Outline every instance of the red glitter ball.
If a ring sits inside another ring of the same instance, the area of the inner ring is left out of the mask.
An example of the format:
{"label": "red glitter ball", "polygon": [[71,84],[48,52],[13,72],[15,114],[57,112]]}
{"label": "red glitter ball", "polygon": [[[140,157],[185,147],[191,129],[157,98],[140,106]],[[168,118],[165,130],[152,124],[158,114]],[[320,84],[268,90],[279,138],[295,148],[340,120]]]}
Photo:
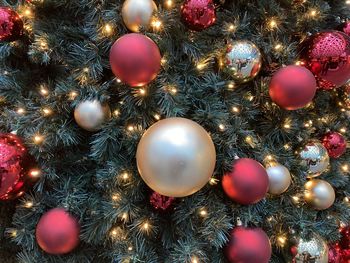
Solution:
{"label": "red glitter ball", "polygon": [[350,261],[350,226],[346,226],[348,227],[341,228],[340,231],[341,235],[342,235],[341,239],[337,243],[330,245],[329,256],[329,263],[349,263]]}
{"label": "red glitter ball", "polygon": [[338,30],[343,32],[349,36],[350,36],[350,21],[347,21],[345,22],[338,27]]}
{"label": "red glitter ball", "polygon": [[344,154],[346,150],[347,144],[347,143],[344,137],[340,133],[334,132],[327,132],[322,139],[322,144],[324,145],[328,152],[329,156],[333,158],[337,158]]}
{"label": "red glitter ball", "polygon": [[23,23],[21,19],[17,13],[11,9],[9,8],[4,7],[0,7],[0,41],[13,41],[18,39],[23,33]]}
{"label": "red glitter ball", "polygon": [[164,196],[156,192],[153,192],[150,197],[150,202],[153,207],[158,210],[162,210],[164,211],[166,210],[172,205],[175,198],[171,197]]}
{"label": "red glitter ball", "polygon": [[30,171],[34,168],[35,164],[34,160],[28,153],[20,138],[15,135],[11,134],[0,134],[0,200],[6,200],[13,199],[23,194],[23,192],[27,185],[31,183],[32,179],[30,176]]}
{"label": "red glitter ball", "polygon": [[319,87],[327,90],[342,86],[350,79],[350,37],[344,33],[339,31],[326,31],[314,35],[310,37],[301,44],[300,51],[300,56],[301,64],[307,67],[315,76],[318,82]]}
{"label": "red glitter ball", "polygon": [[185,23],[191,30],[200,31],[205,29],[212,25],[216,20],[216,15],[215,6],[213,0],[185,0],[181,7],[181,14],[182,18]]}

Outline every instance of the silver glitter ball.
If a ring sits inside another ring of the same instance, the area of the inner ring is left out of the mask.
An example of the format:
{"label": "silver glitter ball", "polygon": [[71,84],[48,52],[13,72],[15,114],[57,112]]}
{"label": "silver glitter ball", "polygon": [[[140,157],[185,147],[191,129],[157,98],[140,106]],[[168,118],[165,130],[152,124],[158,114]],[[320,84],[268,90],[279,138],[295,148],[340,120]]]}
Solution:
{"label": "silver glitter ball", "polygon": [[308,168],[308,172],[307,177],[311,178],[316,177],[320,175],[328,169],[330,163],[330,159],[327,150],[320,142],[313,141],[308,143],[300,153],[300,157],[302,160],[302,165],[306,166]]}
{"label": "silver glitter ball", "polygon": [[261,53],[257,46],[253,43],[245,40],[239,41],[233,41],[227,45],[224,55],[222,59],[221,64],[223,71],[231,76],[235,81],[240,82],[246,82],[250,81],[255,78],[258,74],[262,66],[262,58]]}
{"label": "silver glitter ball", "polygon": [[314,233],[309,239],[304,239],[300,237],[294,237],[292,238],[286,254],[286,258],[288,263],[328,263],[328,253],[329,249],[324,239],[318,235]]}

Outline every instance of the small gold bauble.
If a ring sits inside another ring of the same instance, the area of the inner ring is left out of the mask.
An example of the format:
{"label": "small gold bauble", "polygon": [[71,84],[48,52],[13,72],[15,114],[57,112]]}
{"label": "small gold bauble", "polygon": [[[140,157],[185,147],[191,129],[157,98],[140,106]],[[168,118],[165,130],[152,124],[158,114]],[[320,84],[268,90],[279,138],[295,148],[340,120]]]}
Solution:
{"label": "small gold bauble", "polygon": [[268,172],[269,180],[269,193],[272,194],[276,195],[284,193],[289,187],[291,183],[291,176],[289,170],[284,166],[278,163],[271,163],[266,169],[267,174]]}
{"label": "small gold bauble", "polygon": [[96,131],[100,129],[105,121],[107,121],[111,116],[111,112],[108,104],[101,104],[97,99],[92,101],[83,101],[75,108],[74,115],[75,120],[80,127],[88,131]]}
{"label": "small gold bauble", "polygon": [[190,195],[201,189],[210,179],[214,170],[216,161],[216,153],[213,141],[205,129],[195,122],[184,118],[169,118],[157,122],[148,129],[142,137],[138,145],[136,157],[138,170],[142,178],[151,189],[165,196],[178,197],[182,197]]}
{"label": "small gold bauble", "polygon": [[148,28],[151,22],[153,14],[157,11],[157,7],[153,0],[126,0],[123,5],[122,10],[122,16],[124,23],[128,29],[134,32],[139,32],[140,27]]}
{"label": "small gold bauble", "polygon": [[316,177],[320,175],[328,169],[330,163],[330,159],[327,150],[322,144],[322,143],[315,141],[310,141],[304,148],[300,153],[300,157],[302,160],[302,165],[308,168],[308,172],[307,177],[311,178]]}
{"label": "small gold bauble", "polygon": [[332,186],[327,182],[323,180],[317,179],[313,179],[309,181],[304,185],[304,197],[305,201],[315,209],[318,210],[323,210],[327,209],[332,206],[335,200],[335,192]]}
{"label": "small gold bauble", "polygon": [[235,81],[240,82],[246,82],[250,81],[256,77],[260,70],[262,65],[262,58],[261,53],[257,46],[253,43],[245,40],[239,41],[233,41],[227,45],[224,55],[221,62],[223,71],[230,75]]}

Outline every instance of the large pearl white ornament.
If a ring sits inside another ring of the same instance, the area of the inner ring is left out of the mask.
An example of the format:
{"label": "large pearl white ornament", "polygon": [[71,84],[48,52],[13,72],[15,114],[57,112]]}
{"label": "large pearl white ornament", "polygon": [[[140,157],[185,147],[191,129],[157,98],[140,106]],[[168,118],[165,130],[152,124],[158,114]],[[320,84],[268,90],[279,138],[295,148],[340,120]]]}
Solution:
{"label": "large pearl white ornament", "polygon": [[157,7],[153,0],[126,0],[123,5],[122,10],[122,16],[124,23],[128,29],[134,32],[139,32],[140,27],[148,28],[151,22],[153,13],[157,11]]}
{"label": "large pearl white ornament", "polygon": [[268,174],[269,178],[269,193],[272,194],[276,195],[281,194],[286,191],[289,187],[291,183],[291,176],[289,170],[284,166],[278,163],[274,163],[276,164],[271,164],[266,170]]}
{"label": "large pearl white ornament", "polygon": [[190,195],[201,189],[210,179],[214,170],[216,161],[216,153],[213,141],[205,129],[195,122],[184,118],[170,118],[159,121],[150,127],[142,137],[138,145],[136,157],[139,172],[142,178],[151,189],[165,196],[178,197],[182,197]]}
{"label": "large pearl white ornament", "polygon": [[80,127],[88,131],[96,131],[100,129],[105,121],[107,121],[111,116],[111,112],[108,104],[101,104],[98,100],[88,101],[90,100],[82,102],[75,108],[74,115],[75,120]]}
{"label": "large pearl white ornament", "polygon": [[332,186],[327,182],[323,180],[317,179],[313,179],[309,181],[304,185],[305,190],[304,191],[304,195],[305,201],[315,209],[318,210],[323,210],[327,209],[332,206],[335,200],[335,192]]}

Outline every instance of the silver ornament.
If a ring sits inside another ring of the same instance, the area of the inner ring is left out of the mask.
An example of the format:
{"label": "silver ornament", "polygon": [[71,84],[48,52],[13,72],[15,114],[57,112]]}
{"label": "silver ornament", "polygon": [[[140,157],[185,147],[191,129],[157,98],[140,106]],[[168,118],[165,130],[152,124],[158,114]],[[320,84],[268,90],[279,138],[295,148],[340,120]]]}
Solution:
{"label": "silver ornament", "polygon": [[153,0],[126,0],[123,5],[122,10],[122,17],[125,24],[128,29],[134,32],[139,32],[140,27],[148,28],[150,24],[152,19],[153,13],[157,11],[157,7]]}
{"label": "silver ornament", "polygon": [[304,197],[305,201],[315,209],[318,210],[323,210],[327,209],[332,206],[335,200],[335,192],[332,186],[327,182],[323,180],[315,179],[313,179],[309,181],[304,185]]}
{"label": "silver ornament", "polygon": [[249,41],[243,40],[241,41],[232,41],[226,48],[222,61],[223,71],[232,76],[235,81],[240,82],[247,82],[251,80],[256,77],[260,70],[262,65],[262,58],[261,53],[255,44]]}
{"label": "silver ornament", "polygon": [[308,143],[300,153],[300,157],[302,160],[302,165],[306,166],[308,169],[308,173],[307,177],[312,178],[312,177],[316,177],[320,175],[328,169],[330,163],[330,159],[327,150],[320,142],[313,141],[309,143]]}
{"label": "silver ornament", "polygon": [[269,193],[272,194],[276,195],[281,194],[286,191],[289,187],[291,183],[291,176],[289,170],[284,166],[278,163],[271,163],[266,169],[267,172],[269,177]]}
{"label": "silver ornament", "polygon": [[92,100],[94,101],[86,101],[82,102],[75,108],[74,115],[75,120],[80,127],[88,131],[96,131],[100,129],[105,121],[107,121],[111,116],[111,112],[109,107],[107,103],[103,105],[97,100]]}
{"label": "silver ornament", "polygon": [[[310,238],[304,239],[300,237],[295,237],[291,239],[290,245],[286,254],[286,258],[288,263],[328,263],[328,253],[329,249],[324,239],[318,235],[314,233]],[[295,252],[292,256],[291,251]]]}
{"label": "silver ornament", "polygon": [[157,122],[148,129],[142,137],[138,145],[136,157],[138,170],[142,178],[151,189],[165,196],[178,197],[182,197],[190,195],[201,189],[210,179],[214,170],[216,161],[216,153],[213,141],[205,129],[195,122],[184,118],[169,118]]}

